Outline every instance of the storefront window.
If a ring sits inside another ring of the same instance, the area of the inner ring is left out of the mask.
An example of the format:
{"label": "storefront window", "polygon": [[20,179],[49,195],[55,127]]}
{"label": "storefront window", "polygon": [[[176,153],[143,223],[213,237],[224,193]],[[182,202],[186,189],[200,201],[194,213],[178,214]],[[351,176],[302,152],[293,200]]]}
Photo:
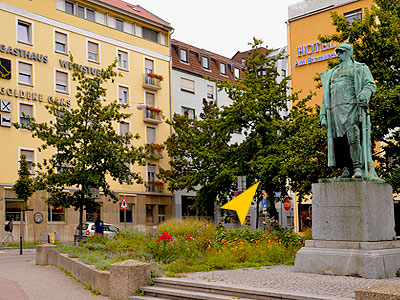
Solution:
{"label": "storefront window", "polygon": [[86,212],[86,221],[89,222],[95,222],[97,218],[101,216],[101,205],[100,203],[96,203],[95,207],[91,209],[87,209]]}
{"label": "storefront window", "polygon": [[146,205],[146,223],[154,223],[154,205]]}
{"label": "storefront window", "polygon": [[165,222],[166,218],[166,206],[164,205],[159,205],[158,208],[158,223],[160,223]]}
{"label": "storefront window", "polygon": [[120,223],[124,223],[125,221],[124,217],[125,218],[124,214],[126,214],[126,223],[132,223],[133,221],[133,212],[134,204],[130,203],[128,203],[128,209],[120,209]]}
{"label": "storefront window", "polygon": [[48,221],[60,221],[64,222],[65,220],[65,208],[60,206],[53,206],[51,210],[50,204],[48,207]]}
{"label": "storefront window", "polygon": [[24,201],[22,200],[14,200],[6,199],[5,202],[5,207],[6,221],[10,221],[12,217],[13,219],[14,217],[14,221],[20,221],[21,219],[21,211],[23,208]]}

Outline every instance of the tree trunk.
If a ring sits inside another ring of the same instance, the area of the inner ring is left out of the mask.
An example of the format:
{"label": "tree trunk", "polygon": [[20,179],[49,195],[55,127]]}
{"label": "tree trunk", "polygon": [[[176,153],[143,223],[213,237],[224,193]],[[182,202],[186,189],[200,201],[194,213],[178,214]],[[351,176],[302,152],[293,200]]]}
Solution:
{"label": "tree trunk", "polygon": [[269,215],[275,219],[275,221],[278,221],[279,219],[279,215],[277,209],[276,211],[275,202],[274,196],[275,198],[274,192],[268,192],[268,198],[270,201],[270,206],[268,208]]}
{"label": "tree trunk", "polygon": [[83,217],[83,206],[82,204],[79,208],[79,237],[78,241],[81,242],[82,240],[82,233]]}
{"label": "tree trunk", "polygon": [[258,229],[259,225],[258,227],[259,223],[259,206],[260,200],[257,199],[256,204],[256,222],[255,229]]}

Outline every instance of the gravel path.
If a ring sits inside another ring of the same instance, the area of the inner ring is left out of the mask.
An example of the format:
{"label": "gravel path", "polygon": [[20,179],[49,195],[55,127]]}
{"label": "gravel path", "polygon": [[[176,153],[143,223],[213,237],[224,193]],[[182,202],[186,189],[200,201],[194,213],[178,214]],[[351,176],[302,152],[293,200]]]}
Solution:
{"label": "gravel path", "polygon": [[388,282],[400,285],[400,277],[385,279],[369,279],[346,276],[320,275],[316,274],[302,273],[294,272],[294,266],[287,266],[281,265],[277,266],[244,269],[223,271],[206,272],[188,273],[186,279],[190,279],[198,281],[215,282],[223,282],[224,284],[247,287],[253,287],[278,290],[288,292],[288,291],[308,293],[318,295],[348,298],[353,299],[355,290],[361,288],[384,282]]}

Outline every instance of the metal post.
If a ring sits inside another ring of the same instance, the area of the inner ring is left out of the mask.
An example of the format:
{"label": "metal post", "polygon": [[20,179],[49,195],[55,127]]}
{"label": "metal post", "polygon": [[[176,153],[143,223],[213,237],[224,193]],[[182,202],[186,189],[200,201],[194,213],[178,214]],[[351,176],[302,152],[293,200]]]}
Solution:
{"label": "metal post", "polygon": [[52,227],[53,223],[52,220],[53,222],[52,213],[52,208],[53,208],[51,204],[50,207],[50,230],[51,234],[53,232],[53,228]]}
{"label": "metal post", "polygon": [[24,254],[23,253],[22,246],[23,239],[22,235],[23,231],[22,229],[23,223],[22,219],[23,221],[23,211],[21,208],[20,217],[20,255]]}
{"label": "metal post", "polygon": [[126,227],[126,209],[124,209],[124,217],[125,229]]}

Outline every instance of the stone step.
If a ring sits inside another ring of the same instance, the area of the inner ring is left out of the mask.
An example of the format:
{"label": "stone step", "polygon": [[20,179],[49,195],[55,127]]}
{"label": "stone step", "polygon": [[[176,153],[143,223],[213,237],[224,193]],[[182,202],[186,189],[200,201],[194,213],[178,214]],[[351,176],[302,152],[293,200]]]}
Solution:
{"label": "stone step", "polygon": [[165,300],[165,298],[161,298],[148,296],[132,296],[128,297],[128,299],[135,300],[163,300],[163,299]]}
{"label": "stone step", "polygon": [[175,288],[162,287],[154,286],[150,286],[148,287],[144,287],[140,289],[144,292],[146,296],[148,295],[159,299],[190,300],[230,300],[235,299],[248,300],[252,300],[256,298],[246,298],[237,296],[220,294],[213,293],[179,289]]}
{"label": "stone step", "polygon": [[[269,289],[262,289],[251,287],[247,288],[228,285],[221,283],[197,281],[181,278],[176,278],[162,277],[153,279],[155,284],[154,286],[148,286],[141,289],[147,297],[150,296],[157,297],[154,299],[182,299],[205,300],[225,300],[232,299],[251,300],[255,299],[262,300],[271,300],[275,299],[286,300],[338,300],[346,298],[313,295],[299,292],[291,292]],[[131,298],[144,300],[147,298]]]}

